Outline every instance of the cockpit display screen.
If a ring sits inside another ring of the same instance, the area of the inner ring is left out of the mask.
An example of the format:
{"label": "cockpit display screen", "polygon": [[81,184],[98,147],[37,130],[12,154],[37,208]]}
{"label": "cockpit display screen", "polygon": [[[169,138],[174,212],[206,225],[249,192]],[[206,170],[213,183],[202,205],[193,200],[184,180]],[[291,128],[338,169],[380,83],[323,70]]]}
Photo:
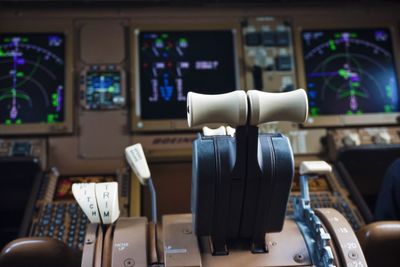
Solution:
{"label": "cockpit display screen", "polygon": [[29,123],[42,123],[49,124],[53,123],[64,122],[65,82],[65,35],[61,33],[9,33],[5,34],[1,33],[0,36],[0,124],[7,125],[11,125]]}
{"label": "cockpit display screen", "polygon": [[207,94],[218,94],[230,92],[237,89],[236,62],[234,44],[235,32],[231,30],[219,30],[215,31],[144,31],[138,33],[139,65],[140,109],[142,119],[183,119],[186,115],[186,95],[190,91]]}
{"label": "cockpit display screen", "polygon": [[302,30],[302,40],[306,80],[306,85],[308,92],[310,111],[310,116],[329,115],[357,115],[373,113],[391,113],[399,111],[399,92],[390,30],[383,28],[376,28],[372,29],[343,29],[321,30]]}
{"label": "cockpit display screen", "polygon": [[113,108],[117,105],[121,98],[121,76],[120,72],[114,71],[89,71],[86,75],[86,108],[90,109]]}

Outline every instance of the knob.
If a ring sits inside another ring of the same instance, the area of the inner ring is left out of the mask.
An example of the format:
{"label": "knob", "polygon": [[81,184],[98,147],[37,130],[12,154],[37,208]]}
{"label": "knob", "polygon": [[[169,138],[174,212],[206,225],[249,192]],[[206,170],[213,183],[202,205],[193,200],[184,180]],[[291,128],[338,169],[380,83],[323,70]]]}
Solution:
{"label": "knob", "polygon": [[391,137],[389,133],[385,131],[381,132],[378,132],[373,138],[373,140],[375,144],[390,144],[391,142]]}
{"label": "knob", "polygon": [[247,93],[249,97],[250,105],[250,125],[257,125],[263,123],[275,121],[289,121],[301,123],[306,121],[308,114],[308,102],[307,95],[304,89],[298,89],[294,91],[282,93],[270,93],[253,90],[248,91]]}
{"label": "knob", "polygon": [[247,121],[247,94],[242,90],[238,90],[230,93],[213,95],[207,95],[189,92],[187,96],[187,118],[189,127],[197,126],[203,124],[217,123],[235,125],[245,125]]}
{"label": "knob", "polygon": [[343,139],[342,141],[345,146],[357,146],[361,144],[360,136],[356,133],[348,133]]}

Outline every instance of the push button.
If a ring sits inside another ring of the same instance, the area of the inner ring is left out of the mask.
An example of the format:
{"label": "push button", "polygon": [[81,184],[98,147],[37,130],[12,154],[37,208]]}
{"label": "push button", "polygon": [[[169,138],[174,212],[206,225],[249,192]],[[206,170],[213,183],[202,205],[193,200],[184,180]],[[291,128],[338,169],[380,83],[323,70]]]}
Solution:
{"label": "push button", "polygon": [[271,31],[263,31],[261,34],[261,41],[262,45],[267,47],[271,47],[276,45],[275,38],[275,33]]}
{"label": "push button", "polygon": [[276,33],[276,46],[289,46],[290,42],[289,32],[287,31],[279,31],[277,32]]}
{"label": "push button", "polygon": [[256,32],[248,32],[250,33],[246,33],[245,38],[245,42],[246,46],[256,46],[260,45],[260,34]]}
{"label": "push button", "polygon": [[292,70],[292,62],[291,57],[287,55],[288,56],[278,56],[276,61],[277,65],[277,67],[276,65],[277,70],[282,71],[288,71]]}

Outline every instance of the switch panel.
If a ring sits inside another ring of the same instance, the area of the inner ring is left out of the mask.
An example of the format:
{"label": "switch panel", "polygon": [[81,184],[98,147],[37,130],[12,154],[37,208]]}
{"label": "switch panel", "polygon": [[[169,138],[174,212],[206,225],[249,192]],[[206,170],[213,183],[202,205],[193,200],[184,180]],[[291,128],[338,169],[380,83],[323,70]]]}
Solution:
{"label": "switch panel", "polygon": [[42,170],[46,170],[47,166],[47,144],[45,139],[30,139],[20,138],[16,139],[14,138],[12,139],[0,139],[0,157],[35,157],[39,159]]}
{"label": "switch panel", "polygon": [[[294,55],[293,48],[292,29],[290,19],[282,17],[256,17],[248,18],[243,22],[242,27],[244,42],[245,74],[246,86],[247,90],[254,89],[270,92],[285,92],[290,91],[296,88],[295,80],[296,81],[294,65]],[[290,84],[286,82],[290,80]]]}
{"label": "switch panel", "polygon": [[365,128],[351,128],[330,130],[328,133],[328,149],[329,155],[332,160],[335,160],[337,155],[341,149],[345,149],[351,147],[360,146],[383,145],[400,145],[400,136],[398,133],[400,129],[399,127],[367,127]]}
{"label": "switch panel", "polygon": [[249,47],[255,46],[259,46],[260,44],[260,34],[256,32],[249,32],[245,34],[245,42],[246,46],[251,46]]}

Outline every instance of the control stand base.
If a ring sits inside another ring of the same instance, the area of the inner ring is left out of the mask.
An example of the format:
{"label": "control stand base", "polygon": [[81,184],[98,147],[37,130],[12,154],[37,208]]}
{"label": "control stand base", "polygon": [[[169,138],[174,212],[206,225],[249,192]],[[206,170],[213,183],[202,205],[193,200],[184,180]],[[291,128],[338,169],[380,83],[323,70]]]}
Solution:
{"label": "control stand base", "polygon": [[311,261],[309,257],[306,244],[300,231],[295,221],[290,219],[286,219],[281,233],[270,233],[266,235],[265,242],[268,248],[268,252],[255,254],[248,250],[242,249],[233,245],[229,249],[229,255],[213,256],[208,237],[202,237],[198,239],[192,230],[192,218],[191,214],[183,214],[181,215],[169,215],[163,216],[163,230],[162,237],[164,245],[164,262],[166,267],[175,266],[218,266],[223,267],[228,266],[232,267],[247,266],[304,266],[311,265]]}

